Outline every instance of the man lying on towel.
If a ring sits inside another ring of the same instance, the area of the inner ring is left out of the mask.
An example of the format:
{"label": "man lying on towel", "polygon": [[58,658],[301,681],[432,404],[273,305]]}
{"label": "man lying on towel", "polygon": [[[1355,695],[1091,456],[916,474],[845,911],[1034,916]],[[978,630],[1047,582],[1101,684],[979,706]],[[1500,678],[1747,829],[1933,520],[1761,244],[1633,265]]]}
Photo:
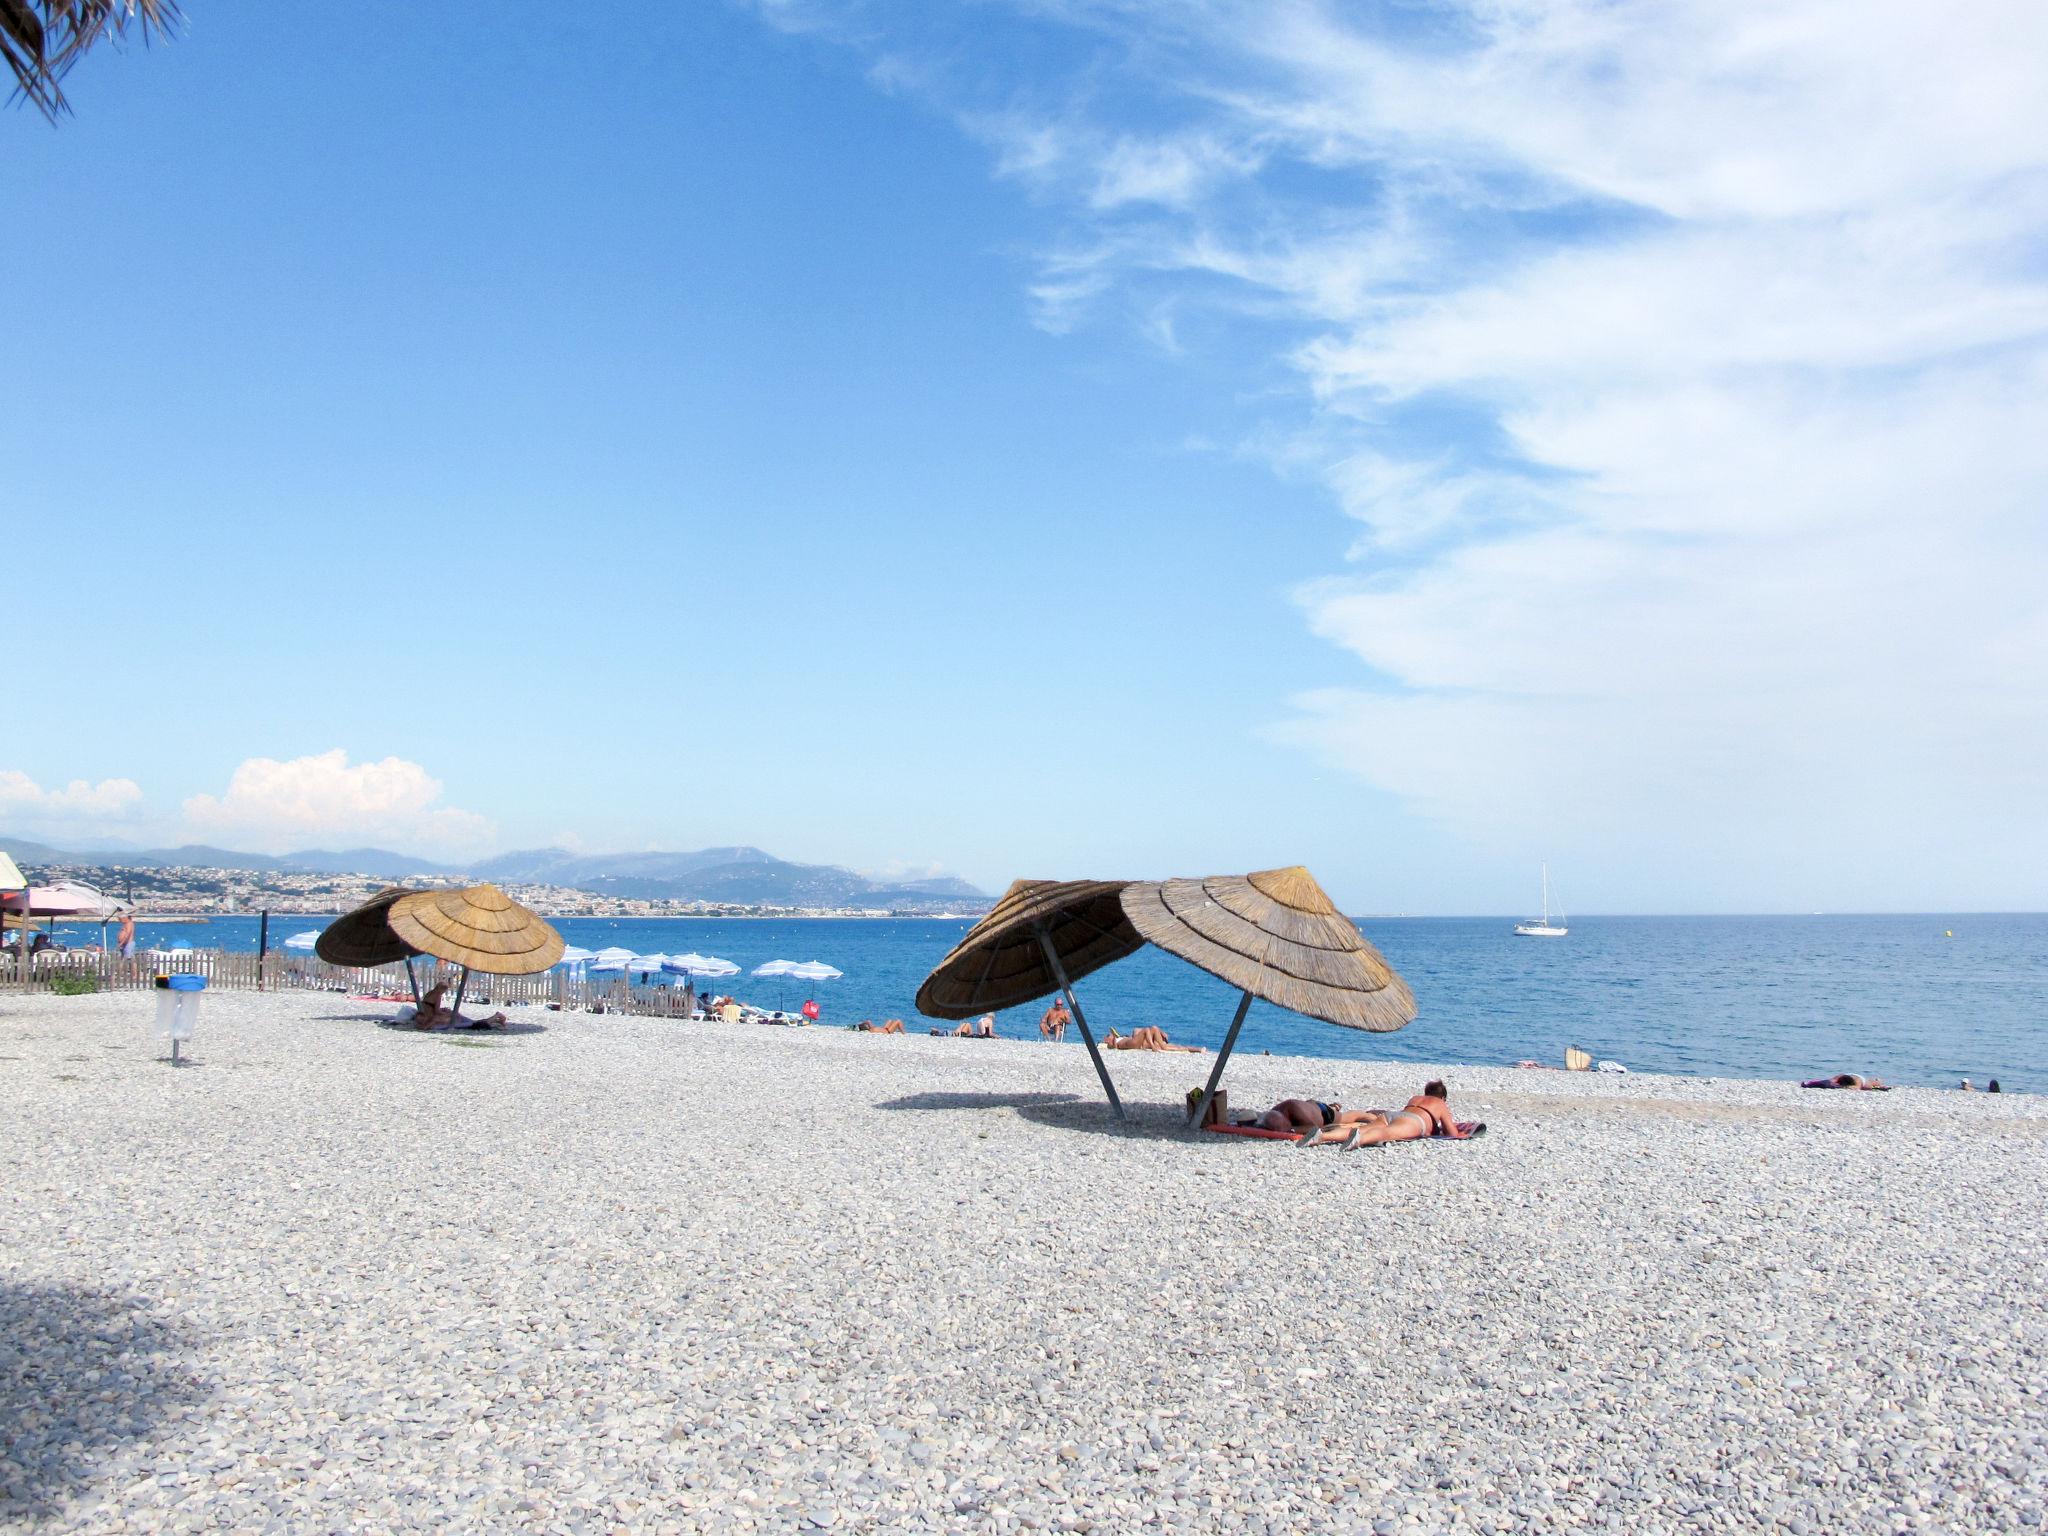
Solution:
{"label": "man lying on towel", "polygon": [[408,1017],[401,1014],[401,1021],[410,1021],[416,1029],[425,1031],[453,1027],[472,1029],[500,1029],[508,1024],[507,1016],[501,1011],[478,1020],[461,1020],[453,1008],[441,1007],[448,983],[442,982],[431,988],[421,996],[419,1007]]}

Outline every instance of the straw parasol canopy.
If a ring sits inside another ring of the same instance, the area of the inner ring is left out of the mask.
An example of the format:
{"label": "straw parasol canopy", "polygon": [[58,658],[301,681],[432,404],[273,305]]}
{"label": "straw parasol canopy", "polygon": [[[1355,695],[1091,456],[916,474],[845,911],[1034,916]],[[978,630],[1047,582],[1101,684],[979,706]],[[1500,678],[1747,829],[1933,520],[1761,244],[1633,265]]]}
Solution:
{"label": "straw parasol canopy", "polygon": [[1350,920],[1342,916],[1307,869],[1297,866],[1246,875],[1133,883],[1121,890],[1121,906],[1136,934],[1240,989],[1297,1013],[1345,1027],[1378,1032],[1397,1030],[1414,1018],[1417,1009],[1408,986]]}
{"label": "straw parasol canopy", "polygon": [[489,883],[464,888],[419,892],[399,897],[388,910],[391,932],[418,952],[471,969],[497,975],[527,975],[547,970],[561,958],[566,943],[551,925]]}
{"label": "straw parasol canopy", "polygon": [[1022,1004],[1059,990],[1061,985],[1037,937],[1042,923],[1070,983],[1138,950],[1144,942],[1118,902],[1126,882],[1091,880],[1062,881],[1020,880],[1013,882],[989,913],[970,930],[922,984],[914,1001],[919,1012],[934,1018],[964,1019]]}
{"label": "straw parasol canopy", "polygon": [[403,886],[387,886],[359,907],[335,920],[321,933],[314,946],[317,956],[328,963],[350,967],[375,967],[407,960],[423,952],[395,934],[390,923],[390,910],[398,900],[417,893]]}

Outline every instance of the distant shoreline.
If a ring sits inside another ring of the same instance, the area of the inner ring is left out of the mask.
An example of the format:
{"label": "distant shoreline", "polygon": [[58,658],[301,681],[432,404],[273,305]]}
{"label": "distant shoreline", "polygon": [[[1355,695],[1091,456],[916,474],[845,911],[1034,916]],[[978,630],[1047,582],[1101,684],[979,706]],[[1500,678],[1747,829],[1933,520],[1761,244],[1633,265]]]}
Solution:
{"label": "distant shoreline", "polygon": [[[746,913],[685,913],[657,914],[565,913],[542,911],[538,914],[552,921],[609,921],[616,922],[838,920],[861,921],[979,921],[984,914],[961,912],[910,913],[845,911],[829,909],[800,910]],[[258,920],[266,915],[264,911],[222,913],[135,913],[134,920],[139,924],[206,924],[216,921]],[[331,919],[344,915],[334,911],[270,908],[267,914],[270,918]],[[54,924],[97,927],[97,920],[58,918]]]}

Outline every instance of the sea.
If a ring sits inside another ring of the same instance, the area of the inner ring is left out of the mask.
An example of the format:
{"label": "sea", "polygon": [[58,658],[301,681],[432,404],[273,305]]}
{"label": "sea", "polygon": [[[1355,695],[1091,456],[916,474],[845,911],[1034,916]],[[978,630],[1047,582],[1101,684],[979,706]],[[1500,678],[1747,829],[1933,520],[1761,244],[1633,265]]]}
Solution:
{"label": "sea", "polygon": [[[1572,1044],[1635,1071],[1786,1080],[1848,1070],[1903,1084],[1946,1086],[1997,1079],[2005,1091],[2048,1091],[2048,914],[1918,915],[1607,917],[1574,915],[1565,939],[1515,937],[1512,918],[1365,918],[1360,927],[1411,985],[1420,1013],[1404,1030],[1383,1035],[1338,1028],[1258,1002],[1248,1014],[1238,1051],[1451,1064],[1557,1063]],[[816,1000],[827,1025],[902,1017],[913,1031],[933,1026],[913,1009],[918,983],[972,925],[969,919],[566,919],[555,922],[570,945],[721,956],[748,972],[770,960],[821,960],[845,973],[841,979],[803,985],[741,975],[712,985],[768,1008]],[[1161,1025],[1175,1041],[1216,1047],[1228,1026],[1238,997],[1226,984],[1150,946],[1077,982],[1074,989],[1093,1028]],[[140,947],[256,949],[259,919],[214,917],[203,924],[139,925]],[[999,1014],[998,1032],[1034,1039],[1041,1003]],[[325,918],[273,915],[270,944],[322,925]],[[58,942],[97,943],[97,926],[59,929]]]}

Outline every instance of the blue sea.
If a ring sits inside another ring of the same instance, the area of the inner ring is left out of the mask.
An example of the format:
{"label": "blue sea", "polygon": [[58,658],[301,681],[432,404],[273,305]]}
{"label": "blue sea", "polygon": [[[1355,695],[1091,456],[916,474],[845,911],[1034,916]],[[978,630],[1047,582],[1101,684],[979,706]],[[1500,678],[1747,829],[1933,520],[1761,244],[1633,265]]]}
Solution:
{"label": "blue sea", "polygon": [[[1255,1004],[1240,1039],[1240,1051],[1501,1065],[1526,1057],[1556,1064],[1572,1043],[1638,1071],[1787,1079],[1847,1069],[1915,1085],[1998,1078],[2007,1091],[2048,1090],[2048,914],[1573,918],[1567,939],[1515,938],[1511,918],[1367,919],[1360,926],[1413,987],[1420,1015],[1402,1031],[1381,1035],[1346,1030]],[[822,960],[846,973],[842,980],[804,986],[739,978],[715,985],[766,1007],[817,999],[827,1024],[902,1016],[913,1030],[929,1027],[912,1006],[919,981],[971,925],[966,920],[752,919],[597,919],[559,920],[569,944],[723,956],[748,971],[772,959]],[[1215,1047],[1228,1025],[1237,997],[1226,985],[1150,947],[1075,985],[1094,1028],[1160,1024],[1178,1041]],[[141,944],[254,950],[256,918],[217,918],[203,925],[142,925]],[[1035,1038],[1039,1004],[1000,1015],[998,1029]],[[281,915],[271,920],[271,944],[325,920]],[[59,931],[60,942],[97,942],[98,928]]]}

